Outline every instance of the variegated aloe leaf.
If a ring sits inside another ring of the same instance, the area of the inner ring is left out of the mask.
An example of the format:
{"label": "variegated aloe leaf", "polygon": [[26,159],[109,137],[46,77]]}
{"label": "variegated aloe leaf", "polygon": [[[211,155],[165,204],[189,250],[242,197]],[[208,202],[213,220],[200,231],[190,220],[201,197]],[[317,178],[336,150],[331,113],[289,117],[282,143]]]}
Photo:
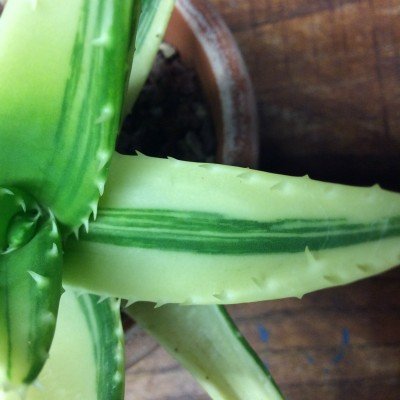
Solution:
{"label": "variegated aloe leaf", "polygon": [[67,289],[61,298],[58,321],[53,343],[50,352],[48,361],[41,372],[35,385],[30,385],[21,397],[8,393],[1,400],[124,400],[124,365],[123,332],[120,320],[119,302],[109,299],[99,302],[99,297],[86,294],[79,294]]}
{"label": "variegated aloe leaf", "polygon": [[169,21],[175,1],[173,0],[142,0],[142,10],[139,21],[135,44],[135,54],[134,54],[129,84],[124,106],[124,115],[129,113],[143,86],[149,74]]}
{"label": "variegated aloe leaf", "polygon": [[159,303],[214,304],[247,302],[294,296],[299,297],[309,292],[350,282],[382,272],[396,265],[400,259],[400,195],[382,190],[378,187],[360,188],[317,182],[306,177],[296,178],[219,165],[193,163],[140,156],[135,157],[114,155],[110,177],[97,219],[90,227],[90,233],[83,236],[79,243],[72,241],[67,246],[64,278],[66,282],[100,294],[106,294],[133,300],[153,301]]}
{"label": "variegated aloe leaf", "polygon": [[265,366],[240,333],[226,311],[222,306],[194,306],[166,305],[159,308],[154,308],[154,304],[140,302],[130,306],[126,310],[143,328],[156,338],[159,343],[178,361],[187,369],[214,400],[239,400],[243,399],[262,400],[281,400],[283,397]]}
{"label": "variegated aloe leaf", "polygon": [[30,383],[37,377],[48,357],[49,350],[53,337],[61,292],[62,256],[60,236],[53,215],[47,210],[40,207],[34,199],[17,189],[0,188],[0,397],[2,391],[17,390]]}
{"label": "variegated aloe leaf", "polygon": [[139,1],[101,0],[97,1],[75,0],[8,0],[0,19],[0,86],[1,90],[0,107],[0,185],[22,187],[36,197],[39,202],[52,209],[57,219],[72,228],[87,222],[89,214],[96,209],[98,199],[103,190],[109,161],[120,122],[120,114],[130,62],[127,56],[131,47],[132,33],[139,11]]}

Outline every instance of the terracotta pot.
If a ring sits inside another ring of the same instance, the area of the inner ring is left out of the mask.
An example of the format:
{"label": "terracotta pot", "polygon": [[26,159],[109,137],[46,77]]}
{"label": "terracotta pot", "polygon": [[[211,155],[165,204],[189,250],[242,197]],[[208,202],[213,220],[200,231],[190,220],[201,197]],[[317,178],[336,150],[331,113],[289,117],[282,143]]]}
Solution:
{"label": "terracotta pot", "polygon": [[[164,40],[177,48],[185,64],[194,68],[198,75],[212,114],[217,140],[217,161],[221,163],[250,167],[257,167],[259,149],[256,105],[252,86],[240,52],[229,30],[215,9],[205,0],[178,0]],[[165,381],[166,376],[157,371],[159,365],[147,373],[139,373],[141,362],[176,364],[160,350],[156,342],[142,331],[140,327],[134,326],[126,332],[127,373],[126,382],[126,400],[134,399],[139,400],[168,397],[182,392],[182,382],[185,381],[185,393],[193,395],[204,393],[182,368]]]}

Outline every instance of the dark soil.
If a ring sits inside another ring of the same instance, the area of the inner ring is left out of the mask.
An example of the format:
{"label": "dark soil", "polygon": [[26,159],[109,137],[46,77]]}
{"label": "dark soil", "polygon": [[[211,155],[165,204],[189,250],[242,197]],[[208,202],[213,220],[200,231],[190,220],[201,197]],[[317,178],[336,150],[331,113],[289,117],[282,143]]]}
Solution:
{"label": "dark soil", "polygon": [[171,46],[164,44],[158,54],[152,71],[131,113],[124,122],[117,144],[117,151],[123,154],[132,154],[137,150],[149,156],[165,157],[170,156],[182,160],[215,162],[216,142],[213,130],[212,120],[202,93],[200,83],[194,70],[183,64],[178,53]]}

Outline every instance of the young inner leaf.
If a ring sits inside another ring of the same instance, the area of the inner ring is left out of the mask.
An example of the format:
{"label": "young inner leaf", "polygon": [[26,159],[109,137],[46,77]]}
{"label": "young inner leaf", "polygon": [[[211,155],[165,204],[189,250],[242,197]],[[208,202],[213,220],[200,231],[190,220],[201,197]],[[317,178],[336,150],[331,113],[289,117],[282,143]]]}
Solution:
{"label": "young inner leaf", "polygon": [[61,242],[54,216],[49,212],[38,205],[32,197],[15,188],[0,188],[0,240],[2,247],[0,253],[0,391],[17,390],[35,380],[46,361],[54,333],[61,290],[61,267],[62,259]]}

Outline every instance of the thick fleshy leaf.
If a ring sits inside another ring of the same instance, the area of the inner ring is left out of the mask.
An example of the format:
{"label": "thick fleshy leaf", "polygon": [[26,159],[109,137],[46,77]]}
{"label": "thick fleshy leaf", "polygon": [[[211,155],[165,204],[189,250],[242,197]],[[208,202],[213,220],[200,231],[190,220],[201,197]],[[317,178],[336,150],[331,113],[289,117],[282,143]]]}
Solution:
{"label": "thick fleshy leaf", "polygon": [[109,299],[100,302],[98,297],[85,294],[78,294],[68,289],[61,298],[58,323],[53,343],[50,350],[49,359],[38,378],[37,383],[28,387],[20,396],[16,393],[1,394],[3,400],[66,400],[122,400],[124,396],[124,366],[123,333],[120,319],[119,302]]}
{"label": "thick fleshy leaf", "polygon": [[234,167],[158,159],[142,156],[133,157],[116,155],[113,159],[112,171],[105,195],[102,200],[97,221],[90,225],[90,232],[78,243],[71,241],[67,247],[64,279],[69,283],[100,294],[107,294],[132,300],[151,301],[159,303],[222,304],[255,301],[302,295],[315,290],[344,284],[382,272],[398,264],[400,252],[400,195],[382,190],[378,187],[358,188],[313,181],[306,177],[300,178],[288,177]]}
{"label": "thick fleshy leaf", "polygon": [[42,204],[52,209],[57,219],[72,228],[87,222],[89,214],[96,209],[98,199],[103,190],[109,159],[112,153],[120,122],[120,115],[130,61],[128,56],[131,46],[133,28],[139,12],[139,1],[100,0],[96,1],[74,0],[42,0],[38,1],[8,0],[0,19],[0,85],[1,89],[0,106],[0,185],[22,187],[33,195]]}
{"label": "thick fleshy leaf", "polygon": [[34,381],[46,362],[54,334],[59,302],[61,294],[62,260],[61,240],[53,215],[48,211],[40,207],[31,197],[16,189],[0,188],[0,255],[0,390],[16,390]]}
{"label": "thick fleshy leaf", "polygon": [[126,309],[127,313],[133,317],[143,328],[156,338],[159,343],[193,375],[214,400],[279,400],[283,398],[272,378],[265,366],[240,333],[226,311],[222,306],[192,306],[166,305],[156,309],[152,303],[136,303]]}

